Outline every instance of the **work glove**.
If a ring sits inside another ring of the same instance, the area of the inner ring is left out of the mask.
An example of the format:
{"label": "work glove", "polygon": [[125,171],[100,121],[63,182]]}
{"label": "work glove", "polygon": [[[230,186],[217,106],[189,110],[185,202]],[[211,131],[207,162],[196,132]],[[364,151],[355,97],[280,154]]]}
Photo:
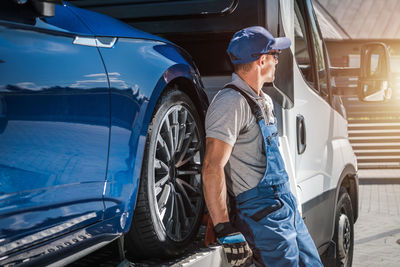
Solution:
{"label": "work glove", "polygon": [[227,257],[228,262],[233,266],[243,266],[248,263],[251,262],[252,252],[250,248],[243,235],[239,232],[228,222],[222,223],[217,224],[214,228],[218,242],[223,245],[224,251]]}

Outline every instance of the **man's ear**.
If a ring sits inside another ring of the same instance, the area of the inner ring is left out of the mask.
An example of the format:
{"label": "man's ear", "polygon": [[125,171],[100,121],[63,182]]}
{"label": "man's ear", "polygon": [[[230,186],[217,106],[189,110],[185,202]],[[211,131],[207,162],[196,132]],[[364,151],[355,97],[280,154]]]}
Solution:
{"label": "man's ear", "polygon": [[262,65],[266,64],[266,55],[264,54],[260,56],[257,63],[261,66],[264,66]]}

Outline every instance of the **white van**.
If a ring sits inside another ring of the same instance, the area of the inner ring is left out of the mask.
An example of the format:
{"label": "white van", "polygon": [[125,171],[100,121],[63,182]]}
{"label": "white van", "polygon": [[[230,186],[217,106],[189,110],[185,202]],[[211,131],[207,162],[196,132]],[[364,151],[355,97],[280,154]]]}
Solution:
{"label": "white van", "polygon": [[[77,0],[71,2],[80,6],[111,15],[145,31],[160,35],[186,49],[198,66],[206,92],[210,100],[231,79],[232,67],[225,51],[231,38],[236,31],[249,26],[260,25],[265,27],[275,36],[288,36],[292,41],[291,49],[284,50],[280,56],[274,84],[267,85],[263,88],[274,100],[276,116],[278,117],[281,148],[291,182],[293,193],[298,197],[303,217],[311,235],[325,264],[332,263],[337,266],[351,266],[354,246],[354,235],[353,226],[358,216],[358,183],[356,158],[348,139],[346,113],[340,95],[356,92],[364,101],[382,101],[390,95],[390,87],[388,82],[389,62],[387,48],[381,44],[369,44],[364,47],[361,57],[361,69],[342,69],[330,67],[326,46],[321,34],[311,0],[246,0],[148,1],[124,1],[116,5],[110,0],[102,1],[100,6],[91,1]],[[359,87],[347,89],[335,87],[335,77],[347,75],[359,76]]]}

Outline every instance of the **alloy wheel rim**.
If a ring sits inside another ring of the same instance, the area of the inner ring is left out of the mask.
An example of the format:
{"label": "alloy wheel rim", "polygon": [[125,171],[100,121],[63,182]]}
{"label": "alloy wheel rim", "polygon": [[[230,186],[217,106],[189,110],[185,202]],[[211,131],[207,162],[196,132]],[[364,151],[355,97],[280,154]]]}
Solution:
{"label": "alloy wheel rim", "polygon": [[348,256],[351,244],[351,229],[350,222],[346,214],[342,213],[341,213],[339,218],[338,233],[338,250],[341,261],[345,264],[347,261]]}
{"label": "alloy wheel rim", "polygon": [[201,141],[198,127],[191,112],[184,105],[175,105],[170,108],[164,116],[157,132],[157,138],[154,156],[154,184],[153,188],[157,206],[157,215],[163,226],[169,238],[175,241],[181,241],[186,239],[190,235],[199,215],[202,200],[201,175]]}

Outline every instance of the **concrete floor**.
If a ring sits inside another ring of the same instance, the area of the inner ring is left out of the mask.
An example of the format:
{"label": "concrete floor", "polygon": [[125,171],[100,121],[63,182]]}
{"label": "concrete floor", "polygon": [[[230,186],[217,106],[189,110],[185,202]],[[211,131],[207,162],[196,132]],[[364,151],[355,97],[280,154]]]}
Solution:
{"label": "concrete floor", "polygon": [[[360,207],[359,205],[360,214],[359,218],[355,225],[355,244],[353,262],[353,266],[358,267],[371,266],[400,267],[400,184],[365,184],[359,186],[360,192]],[[370,178],[374,176],[373,173],[369,173]]]}

